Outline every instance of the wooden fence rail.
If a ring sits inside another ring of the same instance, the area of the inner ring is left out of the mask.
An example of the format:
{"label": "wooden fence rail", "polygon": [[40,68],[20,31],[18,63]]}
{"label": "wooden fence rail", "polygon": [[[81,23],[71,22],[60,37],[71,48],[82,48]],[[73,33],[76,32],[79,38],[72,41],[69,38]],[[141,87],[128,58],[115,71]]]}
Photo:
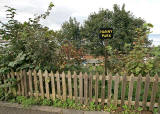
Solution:
{"label": "wooden fence rail", "polygon": [[133,75],[129,76],[119,76],[117,73],[114,77],[110,74],[106,76],[97,74],[95,75],[85,73],[81,73],[77,74],[76,72],[72,73],[69,70],[67,74],[63,73],[65,72],[61,73],[56,72],[55,74],[52,72],[44,71],[43,73],[40,69],[38,72],[35,70],[30,70],[26,72],[25,70],[21,70],[20,72],[13,72],[9,73],[5,79],[9,78],[13,78],[17,79],[20,83],[17,84],[17,95],[41,97],[44,98],[56,100],[54,99],[57,98],[61,99],[65,101],[67,98],[75,100],[77,102],[83,103],[87,105],[91,102],[95,102],[95,104],[101,103],[103,105],[102,106],[107,103],[107,105],[113,104],[117,106],[117,105],[121,106],[127,103],[128,107],[133,106],[137,107],[142,106],[145,110],[148,106],[149,110],[151,110],[155,107],[160,108],[160,76],[159,78],[156,74],[153,78],[148,75],[146,77],[142,77],[140,74],[137,78]]}

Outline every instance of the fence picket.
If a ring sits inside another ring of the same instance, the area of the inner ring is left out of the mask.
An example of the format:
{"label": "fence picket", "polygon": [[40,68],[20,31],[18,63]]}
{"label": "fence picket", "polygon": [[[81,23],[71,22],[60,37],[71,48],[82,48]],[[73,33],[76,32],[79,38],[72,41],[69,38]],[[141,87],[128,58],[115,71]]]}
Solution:
{"label": "fence picket", "polygon": [[[9,72],[7,75],[7,79],[10,79],[11,77]],[[7,88],[10,90],[8,91],[11,91],[11,87]],[[11,82],[8,82],[9,85],[11,85]]]}
{"label": "fence picket", "polygon": [[124,104],[125,95],[126,89],[126,82],[127,84],[126,80],[126,76],[125,74],[122,78],[122,84],[121,97],[121,106],[125,105]]}
{"label": "fence picket", "polygon": [[20,97],[21,93],[21,85],[20,81],[22,81],[20,79],[19,72],[16,72],[16,73],[18,84],[17,83],[18,89],[18,94]]}
{"label": "fence picket", "polygon": [[102,109],[104,107],[105,99],[105,75],[102,76],[102,80],[101,93],[101,101]]}
{"label": "fence picket", "polygon": [[72,99],[72,84],[71,73],[72,72],[68,71],[68,84],[69,94],[69,98]]}
{"label": "fence picket", "polygon": [[111,91],[112,89],[112,75],[110,74],[107,76],[109,77],[108,82],[108,98],[107,105],[110,106],[112,93]]}
{"label": "fence picket", "polygon": [[66,73],[62,72],[62,81],[63,93],[63,100],[66,101],[66,79],[65,74]]}
{"label": "fence picket", "polygon": [[55,84],[54,75],[52,71],[51,70],[51,75],[50,73],[51,78],[51,82],[52,94],[52,99],[55,100],[56,93],[55,92]]}
{"label": "fence picket", "polygon": [[139,75],[138,78],[136,92],[135,103],[135,107],[138,108],[139,107],[139,103],[140,95],[141,87],[142,75]]}
{"label": "fence picket", "polygon": [[86,72],[84,75],[84,93],[85,105],[89,104],[88,103],[88,76]]}
{"label": "fence picket", "polygon": [[[16,79],[15,74],[15,73],[12,69],[10,75],[10,76],[12,79]],[[15,88],[11,90],[16,96],[17,94],[17,93],[15,89]],[[13,84],[12,81],[11,84]]]}
{"label": "fence picket", "polygon": [[33,71],[34,81],[34,92],[36,97],[38,97],[38,92],[39,94],[38,88],[37,75],[37,74],[36,70]]}
{"label": "fence picket", "polygon": [[149,74],[147,74],[145,82],[144,92],[143,101],[143,109],[146,110],[146,106],[148,93],[149,89],[150,78]]}
{"label": "fence picket", "polygon": [[80,72],[79,77],[79,92],[80,102],[82,105],[83,101],[83,77],[82,72]]}
{"label": "fence picket", "polygon": [[73,75],[74,79],[74,90],[75,102],[77,102],[78,101],[77,96],[78,98],[77,87],[77,75],[75,71]]}
{"label": "fence picket", "polygon": [[29,78],[29,86],[30,96],[33,96],[33,89],[32,85],[33,87],[32,80],[32,72],[29,68],[28,74]]}
{"label": "fence picket", "polygon": [[24,85],[24,78],[22,70],[20,72],[21,84],[22,91],[20,92],[22,92],[22,96],[26,95],[25,94]]}
{"label": "fence picket", "polygon": [[61,99],[61,90],[60,83],[60,79],[59,75],[60,75],[57,70],[56,75],[57,87],[58,98]]}
{"label": "fence picket", "polygon": [[44,89],[43,86],[44,88],[43,81],[43,75],[41,70],[39,70],[38,74],[39,78],[40,86],[41,97],[44,98]]}
{"label": "fence picket", "polygon": [[114,103],[116,107],[118,103],[118,95],[119,81],[119,76],[120,75],[116,74],[116,77],[114,81],[115,81],[114,90]]}
{"label": "fence picket", "polygon": [[154,80],[152,88],[151,97],[149,110],[153,111],[153,106],[154,108],[156,94],[158,89],[157,90],[158,86],[158,77],[157,73],[154,77]]}
{"label": "fence picket", "polygon": [[45,79],[45,85],[46,89],[45,87],[46,91],[46,95],[47,99],[50,99],[50,94],[49,87],[50,77],[48,75],[48,71],[46,69],[44,73]]}
{"label": "fence picket", "polygon": [[28,88],[27,81],[28,83],[27,78],[27,74],[25,70],[21,71],[23,72],[24,81],[23,79],[24,83],[24,92],[25,96],[28,96]]}
{"label": "fence picket", "polygon": [[95,103],[97,106],[98,102],[98,85],[99,77],[98,73],[96,73],[95,86]]}
{"label": "fence picket", "polygon": [[129,87],[128,98],[128,106],[131,107],[132,98],[133,92],[133,88],[134,80],[134,76],[133,73],[130,77]]}
{"label": "fence picket", "polygon": [[89,100],[92,101],[92,82],[93,78],[91,74],[89,76]]}

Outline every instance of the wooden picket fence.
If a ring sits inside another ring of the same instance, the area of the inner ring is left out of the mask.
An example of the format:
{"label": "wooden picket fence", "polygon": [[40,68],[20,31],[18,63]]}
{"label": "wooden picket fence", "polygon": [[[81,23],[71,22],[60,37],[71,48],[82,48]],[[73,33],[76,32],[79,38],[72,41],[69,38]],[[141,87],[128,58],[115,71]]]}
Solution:
{"label": "wooden picket fence", "polygon": [[150,77],[148,74],[145,78],[140,75],[137,77],[133,75],[129,76],[119,76],[118,74],[114,76],[110,75],[110,74],[106,76],[97,74],[93,75],[85,73],[81,73],[77,74],[76,72],[72,73],[69,70],[67,74],[63,73],[55,73],[51,72],[49,73],[48,71],[42,72],[40,69],[37,73],[36,70],[30,70],[26,72],[25,70],[18,72],[17,72],[13,72],[13,71],[7,75],[7,76],[4,80],[8,78],[15,78],[15,79],[20,82],[17,84],[17,92],[16,90],[17,95],[28,96],[42,97],[43,98],[51,99],[55,100],[56,98],[61,99],[65,101],[67,98],[75,100],[77,102],[83,103],[87,105],[91,102],[95,102],[95,105],[96,104],[100,103],[103,107],[104,104],[110,105],[111,103],[115,105],[115,106],[119,105],[120,106],[126,104],[130,107],[133,106],[137,107],[142,106],[144,110],[145,110],[148,106],[149,110],[153,110],[154,107],[160,108],[160,79],[157,74],[153,77]]}

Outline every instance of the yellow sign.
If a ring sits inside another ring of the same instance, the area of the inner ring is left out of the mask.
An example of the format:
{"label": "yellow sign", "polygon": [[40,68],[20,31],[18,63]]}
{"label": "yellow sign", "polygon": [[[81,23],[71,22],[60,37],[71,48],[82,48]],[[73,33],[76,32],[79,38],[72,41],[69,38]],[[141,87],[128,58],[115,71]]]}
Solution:
{"label": "yellow sign", "polygon": [[113,29],[111,28],[100,28],[99,34],[99,38],[102,39],[108,39],[109,37],[109,39],[113,38]]}

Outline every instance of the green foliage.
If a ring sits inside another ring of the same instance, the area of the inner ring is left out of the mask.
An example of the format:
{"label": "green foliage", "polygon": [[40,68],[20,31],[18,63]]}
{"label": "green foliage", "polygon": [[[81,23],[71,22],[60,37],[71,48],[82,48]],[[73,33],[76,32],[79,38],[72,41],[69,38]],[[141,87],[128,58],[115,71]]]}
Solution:
{"label": "green foliage", "polygon": [[110,104],[110,106],[105,106],[104,109],[105,111],[112,112],[116,110],[117,108],[114,104]]}
{"label": "green foliage", "polygon": [[[54,101],[50,99],[46,99],[46,98],[43,99],[39,97],[38,98],[32,97],[28,97],[30,98],[23,96],[18,96],[13,98],[8,99],[8,101],[16,103],[23,104],[21,105],[25,108],[32,107],[30,106],[35,105],[52,106],[57,107],[68,108],[66,109],[70,108],[78,110],[95,111],[102,111],[102,110],[109,112],[113,112],[113,113],[117,112],[123,114],[140,114],[143,109],[142,107],[138,107],[136,110],[134,107],[129,108],[127,105],[123,105],[122,108],[123,109],[119,111],[118,109],[119,108],[112,104],[109,105],[105,104],[103,110],[101,105],[101,104],[96,105],[94,102],[90,102],[88,105],[80,104],[78,101],[77,103],[73,100],[68,99],[65,101],[59,99],[55,99]],[[155,107],[154,112],[156,114],[158,111],[157,107],[156,109]]]}
{"label": "green foliage", "polygon": [[71,43],[71,45],[72,43],[74,47],[79,48],[81,47],[81,40],[82,38],[80,32],[80,24],[81,23],[77,22],[76,18],[72,18],[70,17],[69,21],[64,22],[62,25],[62,27],[60,31],[59,32],[58,37],[60,41],[61,44],[62,42],[62,44],[66,42],[64,41],[67,41]]}
{"label": "green foliage", "polygon": [[32,98],[27,98],[23,96],[18,96],[16,99],[18,103],[22,104],[24,108],[25,107],[26,108],[32,106],[32,105],[36,105],[37,104],[37,100],[35,98],[31,97]]}
{"label": "green foliage", "polygon": [[[85,21],[84,26],[82,30],[83,38],[85,38],[86,42],[87,51],[97,55],[104,55],[104,41],[98,38],[99,30],[99,28],[104,27],[109,27],[113,28],[114,32],[114,38],[112,39],[107,40],[107,45],[111,46],[114,49],[116,49],[123,52],[125,50],[124,46],[127,42],[127,44],[132,44],[133,41],[136,36],[136,34],[135,29],[138,28],[142,27],[145,21],[132,15],[130,12],[125,10],[125,5],[121,6],[123,7],[121,9],[118,5],[114,5],[113,7],[113,11],[102,9],[97,13],[93,13],[89,15],[88,19]],[[148,41],[145,42],[148,43]],[[145,29],[144,32],[145,34]],[[130,45],[132,46],[134,45]]]}
{"label": "green foliage", "polygon": [[42,105],[47,106],[51,106],[52,104],[52,103],[51,99],[43,99],[42,101]]}
{"label": "green foliage", "polygon": [[[0,100],[5,101],[6,101],[10,99],[11,99],[16,96],[16,88],[15,87],[17,83],[17,80],[13,78],[8,78],[10,79],[5,80],[3,84],[2,81],[1,79],[0,81]],[[0,77],[0,79],[4,78],[2,77]]]}
{"label": "green foliage", "polygon": [[[146,35],[142,33],[145,28],[148,34],[150,33],[150,25],[149,27],[147,23],[146,25],[145,25],[140,29],[135,30],[137,31],[137,35],[138,35],[136,39],[135,40],[133,49],[126,55],[125,60],[125,69],[128,74],[132,74],[137,75],[142,74],[140,75],[146,76],[147,74],[151,74],[149,75],[153,76],[157,73],[159,73],[159,67],[160,67],[158,63],[160,62],[159,59],[160,61],[158,54],[159,53],[158,50],[153,48],[153,49],[145,43],[146,37]],[[143,36],[140,35],[143,34]]]}
{"label": "green foliage", "polygon": [[123,109],[122,114],[141,114],[141,111],[144,109],[142,107],[138,107],[137,109],[130,108],[126,105],[123,105],[122,107]]}
{"label": "green foliage", "polygon": [[51,70],[55,71],[59,69],[61,65],[63,60],[61,56],[57,50],[59,49],[59,48],[56,37],[55,36],[55,32],[39,24],[40,19],[45,19],[49,15],[51,10],[54,5],[51,3],[45,13],[38,16],[33,19],[30,18],[29,20],[24,22],[25,23],[21,23],[14,19],[16,12],[15,8],[8,7],[6,16],[7,14],[8,22],[4,23],[0,21],[0,23],[2,26],[0,29],[0,35],[1,33],[3,39],[8,41],[9,42],[8,46],[4,47],[2,47],[0,55],[0,72],[4,72],[3,73],[7,72],[11,69],[17,70],[22,69],[34,68],[39,69],[44,69]]}

